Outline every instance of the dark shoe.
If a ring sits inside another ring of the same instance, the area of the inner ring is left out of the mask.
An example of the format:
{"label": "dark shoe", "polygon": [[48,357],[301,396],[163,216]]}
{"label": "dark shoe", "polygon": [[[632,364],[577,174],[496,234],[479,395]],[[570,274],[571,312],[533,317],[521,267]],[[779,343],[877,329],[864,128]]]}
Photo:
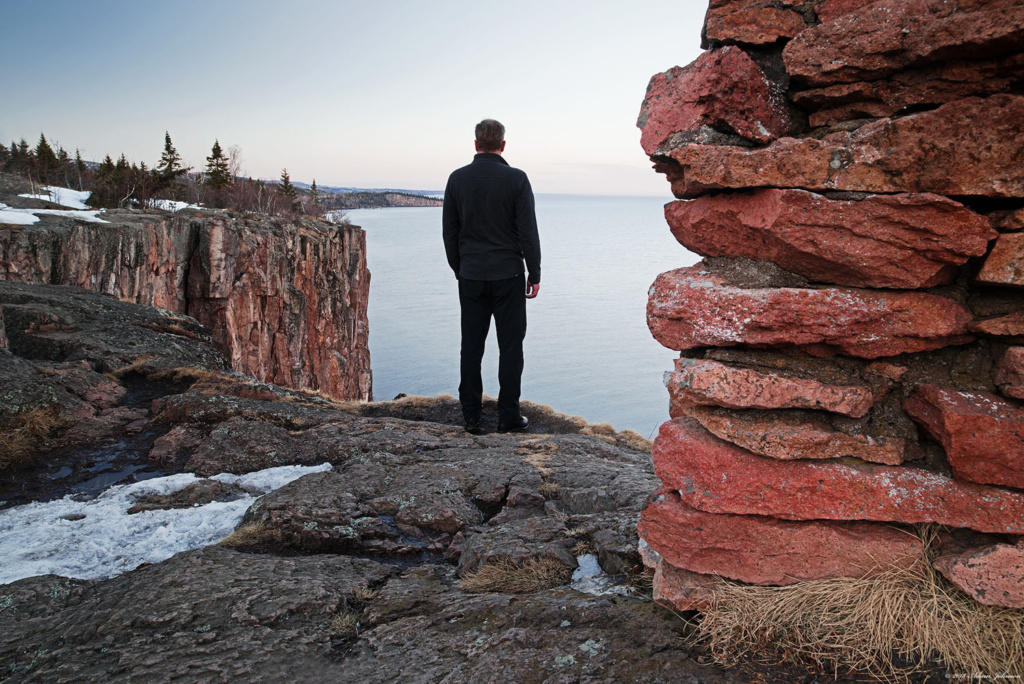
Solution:
{"label": "dark shoe", "polygon": [[506,425],[499,424],[498,428],[498,432],[517,432],[526,430],[529,426],[529,421],[527,417],[521,415],[518,420],[519,421]]}
{"label": "dark shoe", "polygon": [[465,424],[465,431],[470,434],[475,435],[479,435],[483,433],[480,420],[476,419],[477,420],[467,420]]}

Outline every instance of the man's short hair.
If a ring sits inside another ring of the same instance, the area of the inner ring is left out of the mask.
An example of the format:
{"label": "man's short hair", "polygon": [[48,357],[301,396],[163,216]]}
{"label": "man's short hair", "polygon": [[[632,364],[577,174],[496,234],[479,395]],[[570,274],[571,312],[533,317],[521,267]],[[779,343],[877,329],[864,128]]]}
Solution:
{"label": "man's short hair", "polygon": [[476,142],[479,150],[490,151],[499,150],[504,140],[505,128],[501,123],[493,119],[486,119],[477,124],[475,131]]}

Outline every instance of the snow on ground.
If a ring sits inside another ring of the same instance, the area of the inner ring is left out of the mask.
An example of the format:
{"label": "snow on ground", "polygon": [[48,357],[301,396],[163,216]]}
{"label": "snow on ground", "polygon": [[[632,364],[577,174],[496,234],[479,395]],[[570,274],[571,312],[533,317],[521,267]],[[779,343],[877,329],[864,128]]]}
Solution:
{"label": "snow on ground", "polygon": [[49,573],[83,579],[105,579],[136,568],[139,564],[161,562],[180,552],[213,544],[232,533],[246,511],[258,496],[278,488],[308,473],[331,470],[327,463],[320,466],[282,466],[244,475],[220,474],[209,479],[236,484],[253,494],[231,502],[216,502],[184,509],[149,511],[128,515],[127,510],[139,497],[155,494],[171,494],[198,480],[193,474],[180,474],[112,487],[93,499],[81,500],[72,495],[56,501],[33,503],[0,511],[0,585],[25,578]]}
{"label": "snow on ground", "polygon": [[82,221],[94,223],[109,223],[97,217],[103,210],[89,210],[85,211],[77,210],[29,209],[12,208],[0,202],[0,224],[31,225],[39,221],[38,214],[48,214],[75,218]]}
{"label": "snow on ground", "polygon": [[0,203],[0,224],[17,225],[31,225],[39,221],[38,217],[33,215],[25,210],[9,208],[6,204]]}
{"label": "snow on ground", "polygon": [[44,186],[45,194],[21,194],[20,197],[39,199],[56,203],[71,209],[86,210],[90,208],[85,203],[91,193],[88,191],[76,191],[68,188],[64,188],[53,186]]}
{"label": "snow on ground", "polygon": [[188,202],[160,199],[149,200],[148,205],[153,208],[174,212],[187,208],[199,208],[198,205],[188,203]]}
{"label": "snow on ground", "polygon": [[585,554],[577,558],[578,567],[573,573],[570,587],[579,592],[595,596],[617,595],[630,596],[635,596],[636,592],[630,587],[623,584],[614,577],[604,572],[599,565],[597,557],[591,554]]}

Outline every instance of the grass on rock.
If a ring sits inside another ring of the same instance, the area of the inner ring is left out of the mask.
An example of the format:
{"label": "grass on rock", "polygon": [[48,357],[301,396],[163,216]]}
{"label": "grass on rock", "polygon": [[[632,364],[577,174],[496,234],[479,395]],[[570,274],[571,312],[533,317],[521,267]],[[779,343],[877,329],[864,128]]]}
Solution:
{"label": "grass on rock", "polygon": [[518,565],[505,557],[484,565],[476,571],[465,576],[460,585],[461,590],[470,593],[500,592],[511,593],[530,593],[566,584],[571,578],[573,570],[557,560],[549,558],[532,559]]}

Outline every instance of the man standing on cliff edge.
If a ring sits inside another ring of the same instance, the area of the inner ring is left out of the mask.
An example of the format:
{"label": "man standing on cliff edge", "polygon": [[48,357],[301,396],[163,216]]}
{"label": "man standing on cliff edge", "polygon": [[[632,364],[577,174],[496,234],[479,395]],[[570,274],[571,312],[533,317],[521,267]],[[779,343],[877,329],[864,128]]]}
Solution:
{"label": "man standing on cliff edge", "polygon": [[[456,170],[449,177],[443,201],[443,236],[447,259],[458,280],[461,311],[461,377],[459,393],[467,433],[481,434],[482,392],[481,363],[491,317],[495,320],[499,352],[498,432],[526,430],[530,422],[519,410],[523,364],[523,342],[526,330],[526,300],[538,296],[540,276],[540,249],[532,188],[525,173],[508,165],[501,155],[505,148],[504,125],[492,119],[484,119],[475,128],[476,154],[472,163]],[[528,275],[524,278],[524,259]]]}

